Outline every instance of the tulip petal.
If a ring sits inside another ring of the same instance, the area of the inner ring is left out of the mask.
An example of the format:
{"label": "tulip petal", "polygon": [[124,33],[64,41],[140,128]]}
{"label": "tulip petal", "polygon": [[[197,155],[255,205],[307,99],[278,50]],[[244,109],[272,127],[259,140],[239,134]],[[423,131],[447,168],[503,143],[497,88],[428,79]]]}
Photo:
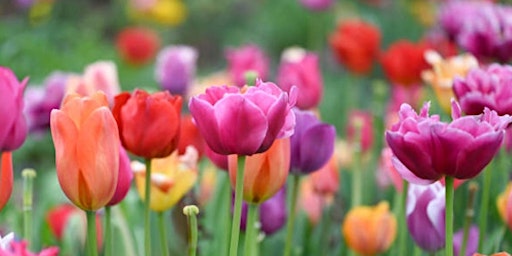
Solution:
{"label": "tulip petal", "polygon": [[13,185],[13,177],[12,156],[12,152],[4,152],[1,154],[0,179],[0,211],[4,207],[9,200],[12,193]]}
{"label": "tulip petal", "polygon": [[482,135],[474,140],[461,151],[456,161],[456,170],[453,176],[459,179],[469,179],[475,177],[482,171],[484,167],[488,165],[493,158],[500,147],[504,136],[504,131],[492,132]]}
{"label": "tulip petal", "polygon": [[207,143],[210,149],[216,153],[224,155],[228,155],[229,153],[227,149],[223,147],[223,143],[221,141],[219,137],[219,129],[217,120],[215,117],[215,111],[212,105],[206,101],[196,97],[190,99],[189,109],[192,115],[199,118],[193,118],[204,139]]}
{"label": "tulip petal", "polygon": [[300,159],[301,173],[307,174],[319,170],[324,165],[325,165],[332,155],[334,151],[334,145],[336,134],[334,126],[327,124],[320,124],[305,131],[300,142],[302,146],[300,152]]}
{"label": "tulip petal", "polygon": [[412,172],[395,156],[393,156],[392,159],[392,163],[395,168],[402,178],[411,183],[421,185],[427,185],[432,183],[436,181],[436,179],[424,179],[420,178],[417,176]]}

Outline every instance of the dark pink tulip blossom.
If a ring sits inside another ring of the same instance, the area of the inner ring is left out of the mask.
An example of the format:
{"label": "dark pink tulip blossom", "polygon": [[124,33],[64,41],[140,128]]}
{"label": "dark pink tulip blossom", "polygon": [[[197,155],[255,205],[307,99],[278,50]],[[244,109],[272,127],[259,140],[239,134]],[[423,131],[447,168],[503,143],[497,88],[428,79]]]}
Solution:
{"label": "dark pink tulip blossom", "polygon": [[258,79],[255,86],[239,88],[234,86],[214,86],[207,89],[205,93],[191,98],[189,108],[199,130],[209,147],[216,153],[226,155],[234,154],[243,155],[250,155],[266,151],[272,144],[276,138],[283,138],[291,136],[294,132],[295,116],[291,109],[296,104],[297,90],[292,88],[289,94],[283,91],[276,85],[270,82],[263,82]]}
{"label": "dark pink tulip blossom", "polygon": [[399,121],[391,129],[386,131],[386,140],[395,155],[393,163],[402,177],[410,182],[420,184],[430,184],[440,179],[446,175],[459,179],[469,179],[477,176],[492,159],[498,150],[504,138],[504,130],[512,120],[510,116],[499,116],[496,112],[486,108],[482,115],[466,116],[461,117],[461,111],[459,105],[452,100],[452,115],[453,121],[449,123],[441,122],[438,115],[428,116],[430,104],[426,103],[421,110],[419,116],[408,103],[402,105],[399,112]]}
{"label": "dark pink tulip blossom", "polygon": [[113,196],[107,205],[108,206],[112,206],[117,204],[121,202],[126,196],[130,188],[133,177],[133,171],[131,167],[130,159],[125,149],[120,145],[119,156],[119,169],[117,185]]}
{"label": "dark pink tulip blossom", "polygon": [[26,138],[28,131],[26,120],[23,111],[24,107],[23,92],[28,81],[27,77],[23,81],[19,82],[12,70],[6,67],[0,66],[0,117],[2,117],[2,123],[0,126],[0,152],[5,151],[11,151],[17,149],[22,145]]}
{"label": "dark pink tulip blossom", "polygon": [[244,86],[246,83],[246,78],[245,76],[247,72],[251,71],[256,73],[258,78],[266,81],[269,69],[269,60],[263,51],[256,45],[250,44],[239,48],[231,48],[227,50],[226,54],[226,58],[228,62],[228,70],[232,80],[234,84],[240,87]]}

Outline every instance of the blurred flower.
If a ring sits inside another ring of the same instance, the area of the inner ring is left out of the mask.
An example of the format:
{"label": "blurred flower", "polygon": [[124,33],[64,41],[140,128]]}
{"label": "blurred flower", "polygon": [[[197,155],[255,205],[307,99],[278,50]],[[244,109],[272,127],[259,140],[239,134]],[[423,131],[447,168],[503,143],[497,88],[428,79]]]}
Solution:
{"label": "blurred flower", "polygon": [[486,107],[497,112],[499,115],[512,114],[512,66],[506,65],[493,64],[489,66],[481,68],[476,68],[470,71],[465,78],[459,79],[455,79],[453,86],[454,92],[461,105],[462,110],[467,114],[475,115],[481,113]]}
{"label": "blurred flower", "polygon": [[372,65],[378,55],[381,37],[380,31],[373,24],[360,20],[348,20],[339,23],[336,29],[329,38],[329,42],[337,60],[352,72],[363,75],[368,73],[371,71]]}
{"label": "blurred flower", "polygon": [[[469,229],[467,244],[466,249],[466,254],[460,256],[470,256],[476,253],[478,245],[479,233],[478,227],[474,225],[472,225]],[[454,255],[460,255],[461,249],[462,249],[464,230],[462,229],[455,233],[453,237],[453,241]]]}
{"label": "blurred flower", "polygon": [[[290,138],[276,139],[271,147],[263,153],[254,154],[246,157],[244,167],[245,173],[243,181],[243,199],[247,202],[257,204],[262,203],[277,193],[282,187],[286,181],[290,167]],[[238,164],[238,156],[234,154],[228,156],[229,174],[232,186],[235,187]]]}
{"label": "blurred flower", "polygon": [[3,237],[0,236],[0,249],[6,249],[13,240],[14,242],[14,233],[12,232],[10,233],[9,233]]}
{"label": "blurred flower", "polygon": [[198,128],[209,147],[217,153],[227,155],[231,154],[250,155],[266,151],[276,138],[290,137],[293,132],[295,124],[295,117],[291,109],[295,104],[298,90],[292,88],[289,94],[283,91],[272,82],[263,82],[258,79],[255,86],[239,88],[234,86],[216,86],[208,88],[205,93],[191,98],[189,108]]}
{"label": "blurred flower", "polygon": [[445,112],[450,114],[451,105],[450,101],[454,97],[453,90],[453,83],[456,77],[462,78],[465,77],[470,70],[478,67],[478,61],[472,55],[468,54],[460,55],[446,59],[444,59],[435,51],[428,50],[425,54],[426,61],[431,65],[432,69],[423,71],[421,75],[424,82],[429,83],[434,89],[438,101]]}
{"label": "blurred flower", "polygon": [[397,192],[401,193],[403,188],[403,179],[395,168],[392,163],[393,154],[391,149],[388,146],[382,149],[378,167],[377,170],[377,182],[379,186],[383,187],[387,187],[391,181],[392,185],[393,184]]}
{"label": "blurred flower", "polygon": [[311,224],[316,225],[320,221],[322,214],[323,208],[329,203],[330,199],[329,197],[324,197],[320,194],[315,191],[312,182],[311,175],[304,177],[300,183],[299,197],[298,202],[301,209],[305,212],[307,217]]}
{"label": "blurred flower", "polygon": [[[287,188],[283,187],[274,195],[259,205],[259,222],[261,231],[267,235],[271,235],[278,231],[283,227],[286,222],[287,218],[286,203],[286,189]],[[247,203],[243,202],[242,209],[241,225],[240,228],[245,231],[246,227],[247,215],[248,207]]]}
{"label": "blurred flower", "polygon": [[104,92],[110,104],[112,104],[115,96],[120,93],[120,85],[119,85],[117,68],[115,63],[111,61],[98,61],[88,65],[85,69],[83,75],[70,75],[67,77],[66,88],[66,93],[76,93],[82,96],[91,96],[98,90]]}
{"label": "blurred flower", "polygon": [[181,0],[131,0],[128,9],[128,15],[135,20],[140,21],[147,21],[166,26],[176,26],[181,24],[185,19],[187,15],[187,9],[185,3]]}
{"label": "blurred flower", "polygon": [[[367,111],[359,110],[351,110],[349,114],[346,130],[348,142],[353,145],[357,145],[362,153],[370,152],[373,145],[373,117],[371,113]],[[360,141],[354,141],[358,139]]]}
{"label": "blurred flower", "polygon": [[319,194],[326,197],[333,196],[338,191],[339,185],[339,172],[338,159],[336,154],[332,154],[332,155],[328,162],[321,167],[318,171],[313,172],[310,176],[311,181],[312,185],[314,191]]}
{"label": "blurred flower", "polygon": [[133,172],[130,163],[130,159],[125,149],[120,145],[119,152],[119,159],[118,178],[116,188],[113,196],[107,205],[108,206],[112,206],[117,204],[121,202],[126,196],[130,188],[131,183],[133,178]]}
{"label": "blurred flower", "polygon": [[424,58],[425,51],[427,50],[427,45],[422,42],[416,44],[405,40],[400,40],[393,43],[381,56],[380,60],[386,77],[393,83],[404,86],[408,86],[422,82],[421,81],[421,72],[429,67]]}
{"label": "blurred flower", "polygon": [[333,0],[299,0],[299,1],[304,7],[309,9],[313,11],[324,11],[330,8],[336,2]]}
{"label": "blurred flower", "polygon": [[196,62],[198,57],[198,53],[196,49],[190,46],[180,45],[169,46],[160,51],[157,57],[155,71],[156,79],[162,88],[171,92],[171,93],[186,96],[195,76],[196,70]]}
{"label": "blurred flower", "polygon": [[455,56],[459,54],[459,50],[457,45],[440,29],[438,27],[434,27],[434,28],[427,31],[422,40],[427,46],[430,51],[434,51],[440,54],[442,57],[447,58]]}
{"label": "blurred flower", "polygon": [[117,125],[108,106],[107,97],[101,92],[97,92],[90,97],[81,97],[75,94],[69,94],[63,101],[61,108],[52,110],[51,115],[51,131],[55,149],[57,176],[62,189],[68,198],[76,205],[84,210],[94,211],[106,205],[111,199],[115,191],[118,179],[119,157],[119,133]]}
{"label": "blurred flower", "polygon": [[200,206],[204,207],[208,202],[214,193],[216,187],[217,181],[217,172],[216,168],[212,165],[207,165],[206,167],[202,167],[201,170],[202,171],[201,175],[198,175],[201,177],[199,183],[199,194],[197,197]]}
{"label": "blurred flower", "polygon": [[2,125],[0,125],[0,152],[5,151],[12,151],[18,149],[24,142],[26,138],[28,130],[25,118],[23,114],[24,105],[23,98],[23,92],[29,78],[25,78],[23,81],[19,82],[12,70],[6,67],[0,66],[0,103],[0,115],[2,118]]}
{"label": "blurred flower", "polygon": [[439,8],[439,17],[438,17],[440,25],[452,40],[456,40],[456,38],[467,22],[466,20],[470,20],[480,8],[486,9],[493,4],[486,1],[445,1],[443,5]]}
{"label": "blurred flower", "polygon": [[215,152],[206,144],[205,143],[204,148],[205,154],[212,163],[219,169],[226,171],[228,171],[228,155],[225,155],[219,154]]}
{"label": "blurred flower", "polygon": [[293,47],[285,50],[282,55],[277,78],[277,85],[285,91],[289,92],[293,86],[298,86],[298,94],[296,106],[302,109],[311,109],[317,107],[322,99],[323,89],[323,84],[321,72],[318,61],[318,56],[301,48]]}
{"label": "blurred flower", "polygon": [[389,204],[386,202],[381,202],[375,206],[360,206],[350,209],[346,216],[342,226],[342,232],[348,247],[354,251],[362,255],[375,255],[385,252],[390,246],[396,237],[397,223],[395,216],[389,210]]}
{"label": "blurred flower", "polygon": [[0,212],[5,205],[6,205],[9,200],[12,193],[14,180],[13,177],[12,154],[11,152],[1,152],[0,181]]}
{"label": "blurred flower", "polygon": [[179,154],[184,154],[188,146],[193,146],[198,152],[200,159],[204,152],[205,142],[197,127],[194,123],[191,115],[187,113],[181,116],[180,129],[180,136],[178,146],[178,150]]}
{"label": "blurred flower", "polygon": [[509,228],[510,229],[512,230],[512,183],[510,182],[509,182],[504,192],[503,192],[498,196],[497,201],[497,206],[498,212],[501,218]]}
{"label": "blurred flower", "polygon": [[[494,253],[489,256],[510,256],[510,254],[506,252],[500,252],[498,253]],[[474,253],[473,256],[488,256],[483,254],[478,253]]]}
{"label": "blurred flower", "polygon": [[436,22],[435,18],[436,7],[433,1],[413,0],[415,1],[408,2],[407,6],[411,14],[413,14],[416,19],[420,22],[420,24],[426,27],[430,27]]}
{"label": "blurred flower", "polygon": [[160,38],[156,32],[147,28],[141,27],[127,27],[122,30],[116,37],[116,48],[121,58],[128,63],[132,65],[138,66],[143,65],[149,62],[155,55],[160,45]]}
{"label": "blurred flower", "polygon": [[24,112],[27,119],[28,130],[32,133],[41,133],[47,131],[50,126],[50,115],[51,109],[58,109],[64,96],[66,82],[69,74],[57,71],[50,74],[45,80],[42,86],[29,86],[26,91],[24,97],[24,103],[25,105]]}
{"label": "blurred flower", "polygon": [[470,179],[479,174],[482,170],[492,159],[501,145],[504,135],[504,129],[512,120],[509,115],[500,117],[495,111],[485,109],[483,114],[478,116],[460,116],[461,112],[459,105],[453,101],[452,112],[453,121],[449,123],[439,121],[439,116],[429,116],[428,112],[430,105],[426,102],[419,115],[407,104],[403,104],[399,113],[400,121],[390,129],[386,131],[386,140],[396,157],[392,162],[404,179],[416,184],[430,184],[440,179],[444,176],[450,176],[460,179]]}
{"label": "blurred flower", "polygon": [[407,226],[410,234],[417,245],[425,251],[431,253],[437,251],[445,246],[445,187],[439,182],[437,182],[426,186],[413,184],[409,184],[409,188],[407,193],[406,214]]}
{"label": "blurred flower", "polygon": [[59,254],[59,248],[55,246],[50,247],[45,249],[43,249],[38,253],[31,253],[27,247],[27,241],[21,241],[13,240],[5,247],[7,248],[0,248],[0,255],[5,256],[58,256]]}
{"label": "blurred flower", "polygon": [[238,48],[229,48],[226,53],[226,58],[228,62],[228,70],[232,80],[234,84],[240,87],[244,86],[246,83],[246,72],[252,71],[257,73],[257,78],[262,80],[266,80],[269,70],[269,58],[265,54],[258,46],[253,44],[249,44]]}
{"label": "blurred flower", "polygon": [[218,85],[223,85],[232,84],[232,82],[227,72],[225,71],[218,71],[220,72],[215,72],[210,74],[206,76],[195,80],[187,96],[187,99],[191,98],[191,97],[199,95],[205,93],[206,89],[213,86]]}
{"label": "blurred flower", "polygon": [[122,143],[126,150],[136,155],[147,159],[152,158],[161,158],[170,155],[178,146],[178,142],[180,130],[180,118],[182,103],[182,98],[179,96],[173,96],[167,91],[150,94],[143,90],[135,89],[132,94],[124,92],[116,96],[114,106],[112,111],[119,127],[120,136]]}
{"label": "blurred flower", "polygon": [[[156,158],[151,160],[151,176],[150,209],[159,212],[164,211],[175,205],[194,185],[198,177],[197,168],[198,155],[196,150],[192,147],[188,147],[185,155],[179,155],[176,150],[170,155],[164,158]],[[135,173],[136,186],[140,197],[144,202],[145,199],[145,174],[146,168],[144,164],[137,161],[132,161],[132,168]]]}

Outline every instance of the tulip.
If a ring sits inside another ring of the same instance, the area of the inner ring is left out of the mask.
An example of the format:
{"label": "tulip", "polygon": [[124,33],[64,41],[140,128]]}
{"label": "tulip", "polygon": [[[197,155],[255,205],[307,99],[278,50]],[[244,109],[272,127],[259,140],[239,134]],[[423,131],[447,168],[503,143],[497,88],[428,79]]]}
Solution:
{"label": "tulip", "polygon": [[386,132],[386,140],[396,157],[393,163],[404,179],[417,184],[431,184],[446,175],[460,179],[470,179],[479,174],[482,170],[492,159],[498,150],[503,140],[504,134],[504,129],[512,120],[510,116],[499,117],[496,112],[485,108],[483,115],[460,117],[461,110],[457,102],[452,102],[452,116],[454,120],[450,123],[440,122],[438,116],[429,116],[428,111],[430,106],[427,102],[423,107],[419,115],[407,104],[403,104],[399,113],[400,121]]}
{"label": "tulip", "polygon": [[121,202],[126,196],[130,188],[131,183],[133,178],[133,172],[130,163],[130,159],[127,153],[124,148],[120,145],[119,156],[118,179],[115,191],[113,196],[107,205],[108,206],[112,206],[117,204]]}
{"label": "tulip", "polygon": [[178,94],[184,96],[188,94],[188,89],[191,85],[195,76],[196,68],[196,63],[198,56],[198,51],[194,48],[190,46],[180,45],[175,46],[169,46],[160,51],[157,57],[155,72],[156,79],[162,88],[169,91],[173,94]]}
{"label": "tulip", "polygon": [[[184,155],[178,155],[176,151],[164,158],[151,159],[150,201],[150,207],[153,211],[162,212],[174,206],[194,185],[198,177],[197,168],[197,164],[198,156],[197,151],[193,147],[189,147]],[[131,166],[135,174],[135,179],[137,190],[141,199],[145,201],[145,175],[146,169],[145,165],[137,161],[133,161]]]}
{"label": "tulip", "polygon": [[[245,158],[245,174],[243,182],[243,197],[245,201],[250,203],[259,204],[265,201],[279,191],[286,181],[288,174],[290,163],[290,138],[276,140],[268,150],[262,153],[252,155]],[[229,155],[228,159],[230,180],[234,188],[235,184],[237,172],[237,155]]]}
{"label": "tulip", "polygon": [[138,21],[147,22],[147,21],[155,23],[160,25],[167,26],[176,26],[182,23],[185,19],[187,15],[187,10],[186,6],[182,0],[132,0],[128,9],[130,17]]}
{"label": "tulip", "polygon": [[[494,253],[489,256],[510,256],[510,254],[506,252],[500,252],[498,253]],[[473,256],[488,256],[483,254],[478,253],[474,253]]]}
{"label": "tulip", "polygon": [[509,183],[504,192],[499,195],[497,199],[497,204],[498,212],[501,218],[509,228],[510,229],[512,230],[512,183],[509,182]]}
{"label": "tulip", "polygon": [[[467,244],[466,250],[465,251],[465,255],[461,255],[462,256],[470,256],[474,254],[477,250],[479,236],[479,232],[478,227],[472,225],[469,229]],[[463,240],[463,230],[461,230],[454,234],[454,255],[460,255],[460,253],[462,248]]]}
{"label": "tulip", "polygon": [[382,54],[380,59],[385,75],[392,82],[404,86],[408,86],[422,82],[421,81],[421,72],[429,67],[424,58],[424,54],[427,49],[427,45],[423,43],[418,43],[416,44],[405,40],[401,40],[394,43]]}
{"label": "tulip", "polygon": [[322,216],[322,212],[326,202],[330,202],[320,194],[316,192],[313,186],[311,176],[306,176],[300,184],[299,198],[298,200],[300,208],[305,212],[308,219],[315,226],[320,220]]}
{"label": "tulip", "polygon": [[160,158],[168,156],[177,148],[178,144],[182,100],[180,96],[173,96],[168,91],[150,94],[142,90],[137,89],[131,94],[126,92],[122,93],[115,97],[115,103],[112,111],[119,127],[120,136],[122,143],[126,150],[136,155],[147,159],[154,158]]}
{"label": "tulip", "polygon": [[14,238],[14,233],[10,233],[4,237],[5,238],[0,237],[0,255],[5,256],[33,256],[37,255],[42,256],[59,256],[59,248],[55,246],[43,249],[38,253],[33,253],[28,250],[26,241],[19,241]]}
{"label": "tulip", "polygon": [[407,194],[406,213],[407,226],[410,234],[417,245],[427,252],[434,252],[444,247],[445,245],[445,187],[439,182],[426,186],[410,184]]}
{"label": "tulip", "polygon": [[348,20],[339,23],[336,29],[330,36],[329,41],[331,48],[334,52],[336,59],[350,71],[362,75],[366,74],[370,72],[373,64],[376,59],[379,52],[379,47],[381,39],[381,34],[378,28],[370,23],[360,20]]}
{"label": "tulip", "polygon": [[197,150],[199,154],[200,159],[205,150],[204,141],[197,127],[194,123],[191,114],[186,114],[181,116],[180,126],[180,136],[178,144],[178,150],[179,154],[184,154],[188,146],[193,146]]}
{"label": "tulip", "polygon": [[292,88],[289,94],[283,91],[273,83],[257,80],[255,86],[240,88],[232,86],[216,86],[208,88],[205,93],[191,98],[189,108],[198,128],[209,147],[216,153],[226,155],[234,154],[243,155],[250,155],[266,151],[276,138],[290,137],[293,132],[296,118],[291,110],[296,101],[297,91]]}
{"label": "tulip", "polygon": [[443,4],[440,8],[439,13],[439,22],[441,27],[448,36],[453,40],[457,40],[457,38],[460,33],[466,25],[478,11],[480,9],[489,9],[487,8],[493,4],[486,1],[467,1],[463,2],[459,1],[448,1]]}
{"label": "tulip", "polygon": [[338,160],[336,154],[333,154],[327,163],[317,171],[313,172],[310,176],[312,185],[315,192],[323,196],[329,197],[334,196],[338,191],[340,179],[339,181],[339,173]]}
{"label": "tulip", "polygon": [[396,191],[401,193],[403,188],[403,180],[402,178],[392,163],[393,154],[391,149],[388,147],[382,149],[379,164],[377,171],[377,181],[380,186],[384,187],[388,186],[390,182],[394,185]]}
{"label": "tulip", "polygon": [[[373,145],[373,117],[371,113],[366,111],[356,110],[352,110],[349,114],[348,120],[348,124],[346,129],[347,133],[348,142],[352,144],[356,143],[360,148],[359,150],[364,153],[369,152]],[[358,140],[360,141],[353,141]]]}
{"label": "tulip", "polygon": [[204,147],[205,153],[205,154],[208,158],[217,168],[221,170],[228,171],[229,167],[228,166],[228,156],[219,154],[210,149],[210,148],[206,143]]}
{"label": "tulip", "polygon": [[128,63],[135,66],[139,66],[148,63],[155,55],[158,48],[159,48],[160,42],[159,36],[154,31],[147,28],[139,27],[129,27],[124,29],[117,35],[116,40],[116,48],[121,58]]}
{"label": "tulip", "polygon": [[14,73],[9,68],[0,66],[0,102],[3,102],[0,106],[0,115],[2,118],[2,125],[0,125],[0,152],[5,151],[11,151],[17,149],[22,145],[26,138],[28,130],[25,118],[23,114],[24,105],[23,98],[23,91],[28,81],[27,77],[23,81],[19,82]]}
{"label": "tulip", "polygon": [[252,71],[257,73],[257,77],[266,81],[269,70],[269,60],[263,51],[257,45],[249,44],[236,49],[232,48],[228,49],[226,53],[226,58],[228,62],[228,68],[229,74],[231,78],[235,85],[241,87],[246,84],[246,72]]}
{"label": "tulip", "polygon": [[299,2],[306,8],[307,8],[313,11],[324,11],[330,8],[335,2],[336,1],[330,0],[300,0]]}
{"label": "tulip", "polygon": [[59,182],[65,194],[72,202],[83,210],[94,211],[106,205],[111,199],[115,191],[118,179],[119,157],[119,133],[117,125],[108,106],[107,98],[101,91],[90,97],[81,97],[75,94],[71,94],[65,97],[60,110],[56,109],[51,111],[51,129],[56,155],[56,166]]}
{"label": "tulip", "polygon": [[394,240],[396,235],[397,223],[395,216],[389,211],[389,204],[386,202],[380,202],[379,204],[373,207],[367,206],[359,206],[351,209],[346,216],[342,226],[342,232],[345,238],[348,247],[354,251],[362,255],[373,255],[382,253],[388,249]]}
{"label": "tulip", "polygon": [[296,117],[296,122],[295,131],[291,138],[291,157],[290,172],[293,174],[308,174],[318,170],[329,161],[334,151],[334,145],[336,133],[333,125],[320,122],[316,116],[311,112],[292,109]]}
{"label": "tulip", "polygon": [[486,107],[497,112],[499,115],[512,114],[512,85],[510,81],[512,78],[512,66],[506,65],[493,64],[488,67],[474,69],[469,72],[465,78],[455,80],[453,86],[454,92],[461,105],[462,110],[467,114],[475,115],[481,113]]}
{"label": "tulip", "polygon": [[[432,69],[423,71],[421,75],[423,80],[424,81],[432,86],[436,95],[438,101],[445,112],[450,113],[451,105],[450,101],[454,97],[453,90],[453,83],[456,78],[465,77],[470,70],[478,67],[478,62],[475,57],[469,54],[460,55],[446,59],[443,59],[437,52],[428,50],[425,54],[426,61],[432,66]],[[483,111],[479,111],[480,114]]]}
{"label": "tulip", "polygon": [[7,203],[12,193],[14,180],[13,179],[12,152],[4,152],[1,154],[0,179],[0,212]]}
{"label": "tulip", "polygon": [[299,90],[296,106],[301,109],[311,109],[317,107],[322,99],[323,85],[321,73],[318,61],[318,57],[316,54],[308,52],[301,48],[294,47],[286,49],[283,53],[277,77],[277,84],[285,91],[289,92],[293,86],[297,86]]}
{"label": "tulip", "polygon": [[[259,223],[261,224],[260,228],[263,233],[267,235],[271,235],[275,233],[281,229],[284,225],[286,221],[287,217],[286,206],[286,189],[283,187],[274,195],[267,200],[262,203],[259,207]],[[242,210],[241,229],[246,230],[247,215],[248,207],[247,203],[243,203]]]}

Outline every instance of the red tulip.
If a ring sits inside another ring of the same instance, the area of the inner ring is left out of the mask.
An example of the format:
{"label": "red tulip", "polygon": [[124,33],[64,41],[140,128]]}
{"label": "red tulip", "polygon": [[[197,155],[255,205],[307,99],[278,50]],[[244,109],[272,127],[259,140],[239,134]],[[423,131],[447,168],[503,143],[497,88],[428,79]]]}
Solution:
{"label": "red tulip", "polygon": [[386,76],[391,82],[405,86],[416,84],[421,82],[421,72],[430,67],[424,58],[425,51],[429,48],[425,43],[419,43],[415,44],[405,40],[401,40],[392,44],[387,51],[382,54],[381,59],[381,63]]}
{"label": "red tulip", "polygon": [[199,154],[200,159],[204,152],[204,145],[205,143],[203,138],[198,129],[192,120],[192,116],[190,114],[186,114],[181,117],[181,123],[180,136],[178,146],[179,154],[181,155],[185,154],[187,146],[193,146],[197,150]]}
{"label": "red tulip", "polygon": [[1,157],[0,176],[0,210],[5,206],[9,199],[12,193],[13,185],[13,170],[12,163],[11,152],[3,152]]}
{"label": "red tulip", "polygon": [[149,29],[140,27],[130,27],[123,30],[118,34],[116,40],[116,44],[117,50],[123,60],[133,65],[142,65],[148,63],[155,56],[158,49],[160,45],[160,40],[157,34],[153,31]]}

